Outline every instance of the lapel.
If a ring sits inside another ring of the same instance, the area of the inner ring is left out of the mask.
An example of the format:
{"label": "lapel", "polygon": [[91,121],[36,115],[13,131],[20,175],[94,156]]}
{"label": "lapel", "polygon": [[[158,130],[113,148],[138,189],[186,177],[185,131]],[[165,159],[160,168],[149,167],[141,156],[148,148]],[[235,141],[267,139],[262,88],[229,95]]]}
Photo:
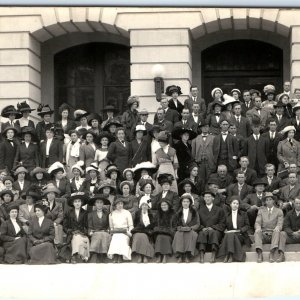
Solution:
{"label": "lapel", "polygon": [[190,223],[192,218],[192,214],[190,210],[188,212],[188,216],[186,222],[184,220],[183,209],[182,211],[182,223],[186,225]]}

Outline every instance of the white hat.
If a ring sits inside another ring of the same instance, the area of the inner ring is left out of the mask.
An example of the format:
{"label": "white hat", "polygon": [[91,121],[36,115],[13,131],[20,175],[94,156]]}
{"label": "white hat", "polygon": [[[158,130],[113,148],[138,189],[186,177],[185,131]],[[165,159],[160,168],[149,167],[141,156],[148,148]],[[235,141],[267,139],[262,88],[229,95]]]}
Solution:
{"label": "white hat", "polygon": [[137,125],[135,129],[135,132],[140,131],[146,132],[144,131],[146,131],[146,127],[145,126],[140,124],[141,125]]}
{"label": "white hat", "polygon": [[290,125],[291,126],[287,126],[280,132],[283,134],[292,130],[295,131],[296,131],[296,128],[295,127]]}
{"label": "white hat", "polygon": [[97,163],[93,162],[94,163],[91,163],[89,167],[86,168],[86,173],[87,173],[92,170],[96,171],[96,172],[100,173],[101,171],[102,170],[98,169]]}
{"label": "white hat", "polygon": [[239,92],[237,93],[241,94],[241,91],[239,89],[235,88],[231,90],[231,93],[235,92]]}
{"label": "white hat", "polygon": [[224,94],[223,96],[224,100],[223,105],[226,106],[228,104],[238,103],[240,102],[231,96],[227,94]]}
{"label": "white hat", "polygon": [[213,99],[214,97],[214,95],[216,91],[220,91],[223,96],[223,92],[221,88],[217,87],[215,88],[211,91],[211,95]]}
{"label": "white hat", "polygon": [[65,172],[63,164],[58,161],[54,163],[49,167],[48,172],[50,174],[54,172],[56,170],[62,169],[65,174],[64,170]]}
{"label": "white hat", "polygon": [[296,112],[294,111],[300,108],[300,102],[299,102],[294,106],[292,108],[293,112]]}
{"label": "white hat", "polygon": [[84,174],[84,170],[82,169],[80,165],[76,164],[75,164],[71,167],[71,171],[72,173],[73,169],[78,169],[80,172],[82,176]]}
{"label": "white hat", "polygon": [[139,209],[142,205],[143,204],[147,204],[150,209],[152,208],[152,206],[151,199],[149,195],[145,195],[141,197],[139,205]]}

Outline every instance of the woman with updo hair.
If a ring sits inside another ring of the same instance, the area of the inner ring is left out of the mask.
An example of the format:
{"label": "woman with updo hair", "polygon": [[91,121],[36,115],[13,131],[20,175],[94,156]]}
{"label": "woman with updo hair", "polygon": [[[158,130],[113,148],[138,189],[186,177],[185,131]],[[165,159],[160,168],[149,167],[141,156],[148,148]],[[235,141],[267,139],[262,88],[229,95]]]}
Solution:
{"label": "woman with updo hair", "polygon": [[121,121],[125,129],[125,133],[127,140],[129,140],[131,135],[131,131],[132,129],[138,121],[138,113],[137,109],[139,106],[139,97],[137,96],[130,96],[127,101],[127,105],[128,109],[123,113]]}

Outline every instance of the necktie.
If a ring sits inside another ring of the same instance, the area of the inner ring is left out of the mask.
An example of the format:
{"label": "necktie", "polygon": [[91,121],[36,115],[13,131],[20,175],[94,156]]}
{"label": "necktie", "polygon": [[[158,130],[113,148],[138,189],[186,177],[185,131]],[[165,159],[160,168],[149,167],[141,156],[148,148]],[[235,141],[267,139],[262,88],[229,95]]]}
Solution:
{"label": "necktie", "polygon": [[240,121],[240,117],[237,117],[237,123],[239,127]]}
{"label": "necktie", "polygon": [[278,120],[280,123],[281,117],[281,116],[278,116]]}
{"label": "necktie", "polygon": [[269,207],[268,212],[268,218],[272,217],[271,216],[271,209]]}
{"label": "necktie", "polygon": [[193,101],[196,102],[196,98],[194,97],[193,96]]}
{"label": "necktie", "polygon": [[289,139],[290,145],[293,146],[293,144],[292,139]]}
{"label": "necktie", "polygon": [[271,139],[273,140],[275,136],[275,133],[273,131],[271,134]]}

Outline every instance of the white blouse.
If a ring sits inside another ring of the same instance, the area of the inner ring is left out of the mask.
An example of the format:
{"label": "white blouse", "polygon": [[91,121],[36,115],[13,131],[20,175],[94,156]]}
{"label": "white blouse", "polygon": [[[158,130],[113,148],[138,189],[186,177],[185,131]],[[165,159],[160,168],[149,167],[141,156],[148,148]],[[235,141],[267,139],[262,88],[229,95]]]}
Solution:
{"label": "white blouse", "polygon": [[17,219],[11,219],[11,221],[14,227],[16,234],[18,234],[19,233],[21,229],[16,220]]}

